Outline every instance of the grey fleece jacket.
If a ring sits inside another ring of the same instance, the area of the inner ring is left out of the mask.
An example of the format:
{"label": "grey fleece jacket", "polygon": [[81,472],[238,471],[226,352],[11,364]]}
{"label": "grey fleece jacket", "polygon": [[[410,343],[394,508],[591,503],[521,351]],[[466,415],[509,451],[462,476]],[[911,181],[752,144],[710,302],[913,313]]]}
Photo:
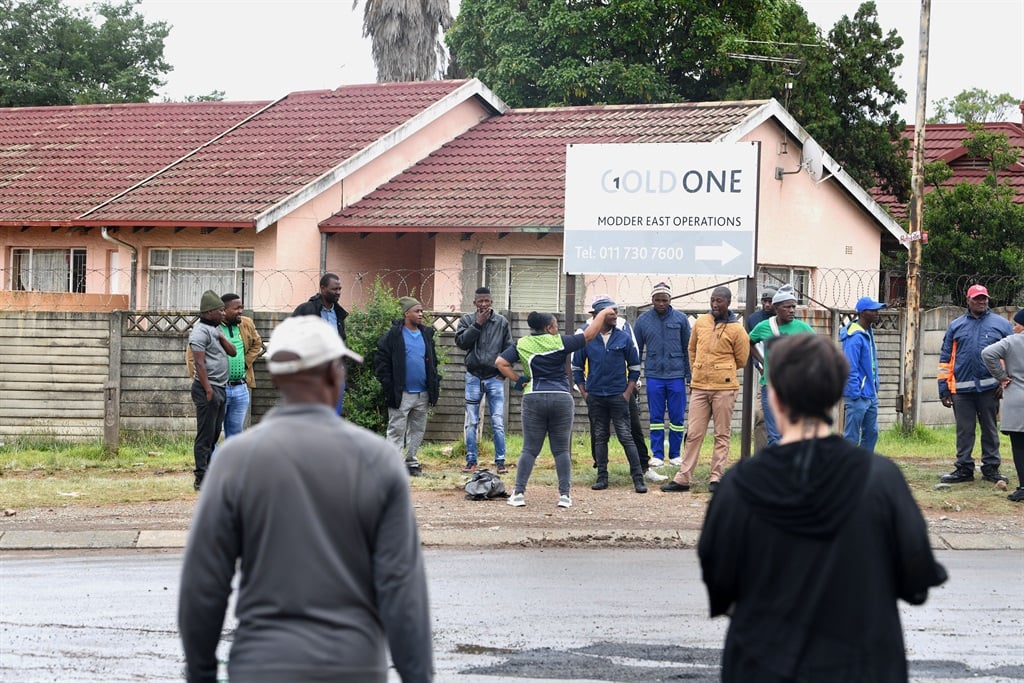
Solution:
{"label": "grey fleece jacket", "polygon": [[237,561],[240,574],[236,612],[238,622],[227,668],[231,681],[387,681],[387,647],[403,682],[433,680],[431,633],[424,563],[402,458],[382,437],[337,418],[332,408],[321,404],[286,404],[271,411],[256,427],[224,443],[204,482],[186,548],[181,579],[178,621],[186,659],[188,681],[216,681],[216,653]]}

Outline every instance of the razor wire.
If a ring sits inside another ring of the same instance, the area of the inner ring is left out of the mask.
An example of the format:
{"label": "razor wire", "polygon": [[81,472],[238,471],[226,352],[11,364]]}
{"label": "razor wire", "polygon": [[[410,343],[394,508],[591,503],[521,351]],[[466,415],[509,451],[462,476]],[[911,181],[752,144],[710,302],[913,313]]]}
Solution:
{"label": "razor wire", "polygon": [[[169,304],[151,300],[154,284],[145,268],[138,271],[138,293],[135,310],[160,312],[171,315],[193,313],[204,290],[239,293],[246,310],[286,313],[319,292],[320,272],[308,270],[245,270],[210,273],[176,272],[171,283],[160,285],[171,290]],[[452,313],[471,306],[474,290],[486,280],[483,268],[461,269],[396,269],[377,272],[333,269],[342,284],[341,304],[350,310],[364,307],[371,297],[377,280],[396,297],[411,296],[418,298],[428,310]],[[583,313],[596,295],[607,295],[623,307],[647,308],[654,285],[663,281],[671,286],[675,307],[699,310],[706,306],[711,288],[724,284],[732,289],[735,308],[745,305],[746,279],[695,275],[622,275],[595,273],[575,275],[576,313]],[[906,306],[906,277],[902,271],[813,268],[804,281],[794,284],[803,307],[846,311],[861,296],[870,296],[896,309]],[[83,280],[101,291],[69,292],[11,290],[9,281],[0,292],[4,309],[34,311],[76,311],[129,310],[129,292],[110,292],[116,282],[126,291],[131,274],[125,269],[111,271],[98,269],[87,272]],[[1024,304],[1024,273],[1001,274],[923,273],[921,277],[921,309],[964,305],[967,287],[980,283],[988,288],[993,306],[1018,306]],[[561,311],[565,304],[566,277],[546,274],[553,288],[543,290],[543,300],[526,309]],[[513,292],[537,291],[538,273],[512,273],[500,284]],[[784,285],[771,268],[759,269],[756,278],[758,287]]]}

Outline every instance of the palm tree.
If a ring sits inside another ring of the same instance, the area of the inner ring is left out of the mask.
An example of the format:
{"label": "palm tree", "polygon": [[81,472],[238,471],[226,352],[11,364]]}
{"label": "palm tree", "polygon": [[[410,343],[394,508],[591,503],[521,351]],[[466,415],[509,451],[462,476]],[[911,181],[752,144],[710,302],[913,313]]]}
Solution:
{"label": "palm tree", "polygon": [[[377,82],[432,80],[442,75],[447,59],[447,54],[442,39],[443,31],[449,27],[453,20],[448,0],[366,0],[363,24],[363,35],[371,38],[373,60],[377,66]],[[354,0],[353,9],[358,5],[358,0]]]}

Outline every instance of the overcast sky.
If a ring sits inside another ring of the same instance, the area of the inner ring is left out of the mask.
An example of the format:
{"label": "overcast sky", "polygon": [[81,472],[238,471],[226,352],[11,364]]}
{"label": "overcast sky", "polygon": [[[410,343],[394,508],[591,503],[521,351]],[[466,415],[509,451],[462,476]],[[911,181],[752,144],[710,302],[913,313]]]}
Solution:
{"label": "overcast sky", "polygon": [[[362,3],[353,11],[351,0],[143,0],[139,8],[149,21],[164,20],[173,26],[165,44],[165,58],[174,68],[160,94],[176,100],[221,89],[229,100],[272,99],[294,91],[335,88],[342,85],[376,81],[368,41],[361,36]],[[933,0],[930,39],[928,98],[930,102],[975,87],[1024,99],[1024,4],[1021,0]],[[879,22],[885,31],[895,28],[904,40],[904,64],[898,75],[901,87],[908,93],[908,103],[899,111],[909,123],[914,120],[921,3],[916,0],[877,0]],[[801,0],[810,17],[826,33],[843,14],[853,15],[860,3],[855,0]]]}

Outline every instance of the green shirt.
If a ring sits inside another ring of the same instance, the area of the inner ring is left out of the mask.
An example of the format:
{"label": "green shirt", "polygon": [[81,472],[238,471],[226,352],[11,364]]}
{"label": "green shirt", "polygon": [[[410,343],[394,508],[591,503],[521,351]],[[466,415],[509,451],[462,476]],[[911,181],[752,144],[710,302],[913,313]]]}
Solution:
{"label": "green shirt", "polygon": [[[787,324],[778,326],[779,335],[775,335],[771,324],[773,320],[777,321],[777,317],[773,317],[760,322],[749,332],[750,343],[758,343],[777,336],[809,333],[814,334],[814,329],[809,325],[801,320],[795,318]],[[767,385],[768,369],[768,354],[766,345],[763,357],[763,369],[760,380],[762,386]]]}
{"label": "green shirt", "polygon": [[222,323],[219,328],[234,345],[236,349],[236,356],[228,356],[229,374],[229,381],[244,380],[246,376],[245,355],[244,343],[240,333],[240,328],[237,324],[229,326]]}

